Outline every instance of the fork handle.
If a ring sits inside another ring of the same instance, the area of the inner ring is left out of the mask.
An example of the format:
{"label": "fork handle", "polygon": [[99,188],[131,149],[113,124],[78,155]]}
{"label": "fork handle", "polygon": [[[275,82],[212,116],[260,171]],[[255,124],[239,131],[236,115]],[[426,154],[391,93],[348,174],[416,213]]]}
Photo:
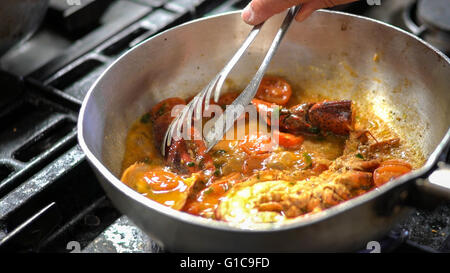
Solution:
{"label": "fork handle", "polygon": [[[234,124],[234,120],[242,115],[245,111],[245,107],[238,107],[248,105],[255,96],[262,79],[271,61],[291,23],[301,8],[301,4],[291,8],[290,8],[285,18],[265,56],[261,65],[253,78],[247,86],[233,102],[231,107],[227,107],[225,111],[215,122],[215,128],[206,134],[204,140],[205,140],[208,152],[217,143]],[[222,130],[218,129],[222,127]]]}
{"label": "fork handle", "polygon": [[268,67],[280,44],[290,25],[302,6],[297,4],[297,6],[290,8],[280,28],[277,33],[262,62],[259,68],[250,83],[233,103],[240,99],[239,104],[248,105],[255,96],[262,79],[266,72]]}
{"label": "fork handle", "polygon": [[263,22],[259,24],[254,26],[248,35],[246,39],[242,44],[240,48],[238,49],[234,55],[226,65],[221,72],[221,74],[226,75],[228,75],[231,70],[239,60],[246,50],[256,37],[260,31],[264,23],[265,22]]}
{"label": "fork handle", "polygon": [[220,92],[225,80],[230,72],[234,67],[247,49],[254,40],[260,31],[264,23],[264,22],[254,26],[241,46],[235,53],[233,56],[219,73],[217,83],[216,81],[215,88],[210,89],[206,97],[205,101],[206,109],[209,104],[210,99],[212,91],[214,90],[214,100],[217,104],[220,94]]}

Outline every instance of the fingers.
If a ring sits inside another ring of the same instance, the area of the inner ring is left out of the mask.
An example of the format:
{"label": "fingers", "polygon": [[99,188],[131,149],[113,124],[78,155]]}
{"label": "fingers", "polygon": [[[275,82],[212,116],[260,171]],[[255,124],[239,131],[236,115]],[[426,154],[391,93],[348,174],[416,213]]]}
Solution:
{"label": "fingers", "polygon": [[307,2],[312,0],[254,0],[243,10],[242,17],[245,22],[249,24],[254,25],[258,24],[266,20],[270,17],[287,9],[293,6],[298,4]]}
{"label": "fingers", "polygon": [[313,0],[304,4],[297,15],[295,19],[299,22],[303,21],[308,17],[315,11],[322,8],[327,8],[339,5],[357,1],[358,0]]}
{"label": "fingers", "polygon": [[302,8],[296,17],[296,20],[300,22],[304,20],[316,10],[321,8],[325,8],[347,3],[353,2],[358,0],[252,0],[252,2],[246,7],[242,13],[242,18],[245,22],[249,24],[254,25],[258,24],[266,20],[272,16],[285,10],[291,7],[299,4],[303,4]]}

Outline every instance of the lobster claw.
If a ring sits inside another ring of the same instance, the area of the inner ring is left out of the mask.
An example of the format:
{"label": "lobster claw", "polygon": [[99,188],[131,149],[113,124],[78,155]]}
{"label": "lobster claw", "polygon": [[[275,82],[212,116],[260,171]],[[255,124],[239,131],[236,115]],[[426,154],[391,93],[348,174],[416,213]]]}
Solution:
{"label": "lobster claw", "polygon": [[280,127],[284,130],[288,132],[295,133],[315,133],[311,130],[312,126],[308,119],[308,113],[309,109],[313,106],[313,103],[306,103],[302,104],[296,105],[288,109],[284,109],[280,111]]}
{"label": "lobster claw", "polygon": [[[316,134],[331,132],[338,135],[348,135],[353,130],[354,116],[351,100],[342,100],[340,101],[326,101],[318,103],[306,103],[293,106],[289,108],[280,107],[279,116],[279,123],[281,131],[297,134],[318,135]],[[258,112],[268,115],[266,119],[267,124],[270,125],[270,119],[272,114],[272,110],[275,104],[257,99],[253,99],[252,104],[256,106]]]}
{"label": "lobster claw", "polygon": [[340,101],[326,101],[321,103],[317,103],[311,106],[308,112],[308,118],[312,126],[317,127],[321,129],[321,131],[328,131],[338,135],[348,135],[353,129],[353,119],[352,100],[342,100]]}

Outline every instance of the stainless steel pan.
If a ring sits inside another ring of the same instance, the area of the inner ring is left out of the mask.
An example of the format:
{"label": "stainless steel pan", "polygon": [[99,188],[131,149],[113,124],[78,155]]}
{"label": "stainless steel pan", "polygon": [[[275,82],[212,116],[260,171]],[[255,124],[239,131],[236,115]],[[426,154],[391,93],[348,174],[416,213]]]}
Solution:
{"label": "stainless steel pan", "polygon": [[[426,179],[450,139],[450,60],[421,40],[403,31],[380,22],[339,12],[318,11],[303,23],[293,24],[272,63],[268,71],[284,76],[301,92],[317,92],[327,96],[353,99],[356,103],[370,105],[377,114],[387,119],[405,141],[414,141],[428,159],[424,167],[359,197],[314,215],[289,224],[257,227],[244,229],[222,222],[200,218],[168,208],[142,196],[119,181],[121,161],[123,157],[125,136],[132,122],[157,102],[167,97],[178,96],[187,97],[196,93],[218,72],[249,32],[250,27],[242,22],[239,13],[231,13],[188,23],[155,36],[125,54],[107,69],[90,90],[83,103],[79,119],[79,142],[107,194],[114,204],[138,226],[169,251],[220,251],[342,251],[355,250],[384,235],[404,216],[411,210],[407,203],[411,196],[422,196],[422,189],[432,188],[449,197],[444,187],[450,180],[444,169],[444,185],[437,186]],[[232,73],[230,88],[242,88],[251,77],[260,61],[263,50],[270,42],[284,15],[279,15],[269,20],[245,58]],[[399,121],[391,113],[398,113],[402,117]]]}

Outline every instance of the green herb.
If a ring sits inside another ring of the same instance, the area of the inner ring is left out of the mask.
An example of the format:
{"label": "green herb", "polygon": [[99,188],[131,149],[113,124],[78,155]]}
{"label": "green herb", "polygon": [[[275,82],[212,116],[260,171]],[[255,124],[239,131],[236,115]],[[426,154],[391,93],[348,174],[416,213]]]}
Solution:
{"label": "green herb", "polygon": [[312,133],[313,134],[319,134],[320,132],[320,128],[318,127],[313,126],[309,128],[308,127],[308,132]]}
{"label": "green herb", "polygon": [[158,117],[163,115],[165,113],[166,107],[166,103],[164,103],[164,105],[163,103],[159,109],[158,109],[157,113],[156,113]]}
{"label": "green herb", "polygon": [[214,175],[218,177],[219,176],[221,175],[221,171],[220,170],[216,170],[214,173]]}
{"label": "green herb", "polygon": [[293,185],[297,184],[293,181],[289,182],[289,184],[293,186]]}
{"label": "green herb", "polygon": [[189,167],[195,167],[195,163],[193,162],[188,162],[187,165]]}
{"label": "green herb", "polygon": [[320,135],[316,137],[316,140],[319,141],[325,141],[325,137],[321,135]]}
{"label": "green herb", "polygon": [[364,157],[361,153],[357,153],[356,156],[357,158],[364,159]]}
{"label": "green herb", "polygon": [[150,115],[151,114],[147,113],[143,115],[140,120],[141,123],[148,123],[150,120]]}
{"label": "green herb", "polygon": [[311,167],[312,163],[312,160],[311,155],[305,152],[306,153],[303,153],[304,160],[305,166],[303,169],[309,169],[307,168]]}
{"label": "green herb", "polygon": [[213,153],[216,155],[222,155],[227,154],[227,151],[225,150],[217,150]]}
{"label": "green herb", "polygon": [[151,160],[147,157],[146,157],[140,161],[143,163],[148,164],[152,163],[151,162]]}
{"label": "green herb", "polygon": [[214,189],[213,188],[209,188],[203,192],[205,193],[203,194],[210,194],[214,192]]}

